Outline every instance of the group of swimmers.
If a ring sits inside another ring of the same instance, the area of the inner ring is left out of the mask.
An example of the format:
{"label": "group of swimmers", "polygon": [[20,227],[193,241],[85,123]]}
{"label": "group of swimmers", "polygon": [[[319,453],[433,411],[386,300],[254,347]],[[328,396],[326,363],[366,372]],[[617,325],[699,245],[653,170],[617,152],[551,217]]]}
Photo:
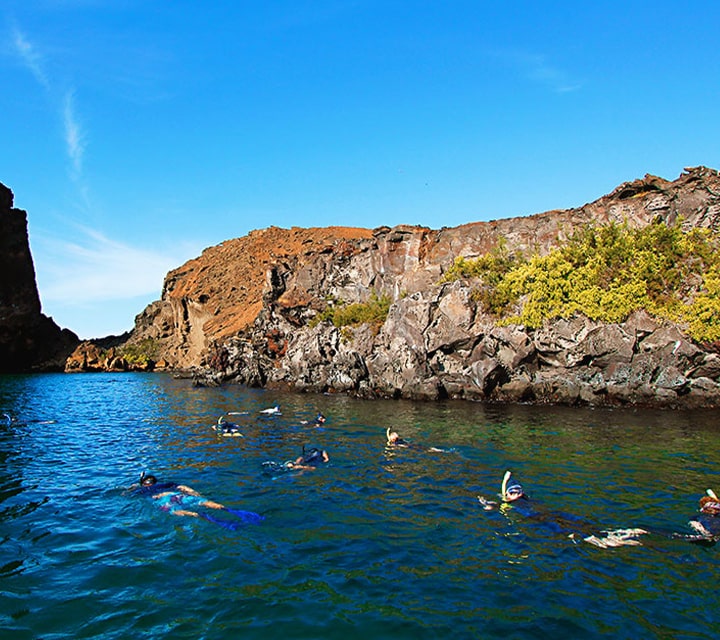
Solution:
{"label": "group of swimmers", "polygon": [[[244,437],[240,425],[233,421],[229,420],[227,416],[250,416],[249,412],[229,412],[219,417],[216,424],[212,427],[220,437]],[[326,418],[322,413],[318,413],[313,421],[303,420],[299,424],[319,427],[325,424]],[[260,413],[266,416],[281,415],[279,405],[268,409],[261,410]]]}
{"label": "group of swimmers", "polygon": [[[205,498],[189,487],[174,483],[159,483],[154,475],[142,475],[139,485],[140,491],[151,496],[163,510],[178,516],[202,517],[209,520],[215,520],[197,508],[222,511],[241,516],[244,522],[259,522],[263,518],[257,514],[230,509],[219,503]],[[497,508],[504,510],[510,505],[523,515],[540,520],[557,530],[566,530],[570,537],[576,537],[576,528],[584,528],[577,518],[560,514],[547,514],[536,508],[519,482],[507,471],[502,480],[498,502],[481,496],[476,496],[480,504],[487,512]],[[692,534],[670,534],[675,538],[681,538],[703,544],[713,544],[720,539],[720,498],[710,488],[700,500],[699,513],[687,523],[693,530]],[[600,536],[592,534],[581,536],[584,541],[603,548],[630,545],[640,545],[639,537],[651,532],[641,528],[607,530]],[[307,448],[303,446],[302,453],[296,458],[280,464],[269,462],[263,464],[284,470],[312,470],[329,462],[330,456],[325,449],[315,447]],[[443,449],[418,445],[401,437],[397,432],[389,428],[386,431],[386,446],[392,448],[411,448],[433,452],[448,452]],[[231,415],[250,415],[246,412],[231,412],[220,417],[213,427],[220,436],[242,436],[239,425],[225,417]],[[319,412],[313,421],[300,421],[303,425],[323,426],[327,418]],[[260,412],[269,415],[280,415],[278,406]]]}
{"label": "group of swimmers", "polygon": [[[262,521],[263,517],[253,512],[232,509],[220,503],[206,498],[189,486],[172,482],[159,482],[156,476],[142,472],[139,482],[129,488],[155,500],[160,509],[175,516],[186,516],[206,519],[230,528],[235,528],[235,522],[215,518],[204,510],[223,511],[238,517],[245,523],[256,523]],[[322,464],[330,462],[327,450],[315,447],[307,448],[303,446],[301,455],[280,465],[285,470],[313,470]],[[230,420],[227,416],[248,416],[250,412],[229,412],[220,416],[212,428],[222,437],[244,437],[239,424]],[[318,413],[313,421],[300,421],[303,425],[321,426],[326,422],[326,418],[322,413]],[[279,405],[260,411],[262,415],[268,416],[281,415]]]}

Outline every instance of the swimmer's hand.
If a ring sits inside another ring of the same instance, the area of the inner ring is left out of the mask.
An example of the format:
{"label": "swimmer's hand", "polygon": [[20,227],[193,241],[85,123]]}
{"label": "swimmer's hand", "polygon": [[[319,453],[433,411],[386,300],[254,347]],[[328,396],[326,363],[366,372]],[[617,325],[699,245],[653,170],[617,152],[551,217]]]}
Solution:
{"label": "swimmer's hand", "polygon": [[487,500],[487,499],[482,496],[477,496],[479,503],[483,506],[484,510],[490,511],[491,510],[495,507],[497,506],[497,502]]}

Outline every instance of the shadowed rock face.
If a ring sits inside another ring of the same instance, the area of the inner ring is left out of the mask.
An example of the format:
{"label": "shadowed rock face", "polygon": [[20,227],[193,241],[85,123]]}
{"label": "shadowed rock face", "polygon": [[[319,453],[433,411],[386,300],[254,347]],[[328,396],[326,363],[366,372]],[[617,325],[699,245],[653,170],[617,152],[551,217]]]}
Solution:
{"label": "shadowed rock face", "polygon": [[30,251],[27,228],[27,215],[25,211],[13,208],[13,195],[11,190],[0,183],[0,284],[0,373],[52,370],[62,370],[66,359],[78,343],[77,335],[67,330],[61,330],[52,319],[42,314],[32,258]]}
{"label": "shadowed rock face", "polygon": [[[129,343],[151,340],[172,368],[204,368],[206,380],[310,390],[347,392],[369,397],[452,398],[597,404],[636,403],[676,406],[720,406],[718,354],[710,347],[692,344],[677,328],[663,325],[640,313],[620,325],[602,325],[583,318],[556,321],[534,332],[521,327],[498,327],[474,305],[467,283],[437,284],[457,256],[472,258],[491,250],[502,237],[509,248],[544,253],[586,223],[626,222],[632,226],[643,226],[658,218],[672,224],[679,220],[684,227],[720,228],[720,177],[716,171],[700,167],[686,170],[675,182],[651,176],[624,184],[599,200],[575,209],[435,230],[422,227],[291,229],[268,228],[205,250],[202,255],[168,274],[161,299],[139,314]],[[387,320],[377,332],[368,327],[339,330],[328,323],[310,324],[329,298],[350,303],[367,301],[373,291],[393,299]]]}

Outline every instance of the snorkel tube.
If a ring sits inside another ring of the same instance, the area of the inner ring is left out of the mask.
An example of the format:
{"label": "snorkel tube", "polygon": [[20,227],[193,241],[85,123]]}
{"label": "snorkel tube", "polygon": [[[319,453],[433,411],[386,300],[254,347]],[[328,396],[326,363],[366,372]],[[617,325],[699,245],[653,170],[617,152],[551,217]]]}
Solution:
{"label": "snorkel tube", "polygon": [[506,496],[507,485],[512,474],[508,469],[504,474],[501,486],[501,497],[503,501],[507,501]]}
{"label": "snorkel tube", "polygon": [[712,489],[707,489],[706,492],[708,496],[715,500],[718,500],[718,497]]}

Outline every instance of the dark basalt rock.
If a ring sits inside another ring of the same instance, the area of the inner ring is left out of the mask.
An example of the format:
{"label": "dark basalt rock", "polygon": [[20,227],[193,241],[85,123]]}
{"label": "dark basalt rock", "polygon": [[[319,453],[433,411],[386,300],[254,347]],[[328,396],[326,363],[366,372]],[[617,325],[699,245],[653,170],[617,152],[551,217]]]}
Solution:
{"label": "dark basalt rock", "polygon": [[27,215],[24,210],[13,208],[13,192],[4,185],[0,183],[0,275],[0,365],[0,373],[10,373],[36,371],[60,371],[64,369],[65,360],[79,342],[78,337],[71,331],[59,328],[52,319],[42,314],[32,258],[30,251],[27,227]]}

